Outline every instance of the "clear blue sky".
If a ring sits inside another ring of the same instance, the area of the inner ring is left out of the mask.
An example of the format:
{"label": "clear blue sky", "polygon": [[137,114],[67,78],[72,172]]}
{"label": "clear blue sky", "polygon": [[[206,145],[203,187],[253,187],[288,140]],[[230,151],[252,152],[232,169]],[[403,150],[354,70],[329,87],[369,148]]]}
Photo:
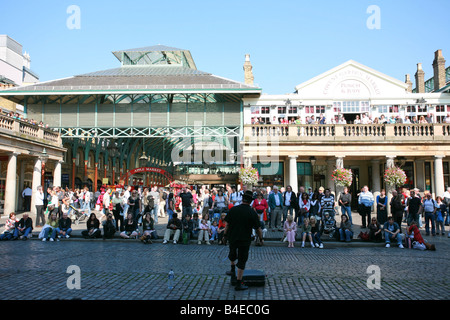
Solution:
{"label": "clear blue sky", "polygon": [[[6,34],[18,41],[30,55],[32,60],[31,69],[39,74],[41,82],[99,70],[118,67],[119,62],[110,51],[161,44],[190,50],[198,69],[238,81],[244,82],[243,64],[246,52],[250,54],[256,84],[262,87],[264,93],[279,94],[293,92],[295,86],[348,60],[352,59],[402,81],[408,72],[413,79],[417,62],[422,62],[426,80],[433,75],[432,65],[435,50],[442,49],[447,62],[450,66],[450,37],[449,0],[389,0],[308,1],[292,0],[268,1],[264,0],[218,1],[209,0],[133,1],[86,1],[82,0],[60,1],[12,1],[0,0],[0,34]],[[67,28],[66,22],[70,15],[65,11],[72,3],[81,9],[81,27],[78,31]],[[380,29],[370,30],[365,24],[372,14],[365,12],[370,5],[377,5],[380,9]]]}

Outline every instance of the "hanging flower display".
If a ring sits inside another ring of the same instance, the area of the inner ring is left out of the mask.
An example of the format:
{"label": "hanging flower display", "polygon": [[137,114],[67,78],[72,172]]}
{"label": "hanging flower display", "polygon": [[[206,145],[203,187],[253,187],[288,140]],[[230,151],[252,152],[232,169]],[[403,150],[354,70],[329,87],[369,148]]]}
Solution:
{"label": "hanging flower display", "polygon": [[353,177],[351,169],[339,168],[338,168],[333,171],[332,175],[332,179],[335,183],[337,186],[350,187],[352,183]]}
{"label": "hanging flower display", "polygon": [[239,172],[239,180],[245,185],[253,185],[258,183],[259,177],[258,170],[255,168],[251,167],[245,168],[241,168]]}
{"label": "hanging flower display", "polygon": [[384,173],[384,181],[389,184],[396,187],[404,185],[407,179],[407,177],[405,173],[401,168],[395,166],[391,168],[387,168]]}

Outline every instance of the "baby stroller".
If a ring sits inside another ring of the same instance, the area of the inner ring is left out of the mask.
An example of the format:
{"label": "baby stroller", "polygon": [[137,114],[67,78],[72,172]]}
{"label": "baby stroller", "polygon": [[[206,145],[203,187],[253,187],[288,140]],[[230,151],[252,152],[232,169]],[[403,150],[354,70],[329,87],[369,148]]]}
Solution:
{"label": "baby stroller", "polygon": [[69,216],[73,223],[74,223],[77,225],[81,222],[85,220],[87,218],[87,214],[81,210],[76,208],[72,205],[66,206],[67,205],[63,205],[62,209],[63,213],[65,212],[69,213],[70,210],[70,214]]}
{"label": "baby stroller", "polygon": [[225,208],[216,208],[213,210],[209,210],[214,212],[212,214],[211,224],[214,220],[215,221],[218,223],[223,212],[224,213],[228,214],[227,213],[228,210]]}

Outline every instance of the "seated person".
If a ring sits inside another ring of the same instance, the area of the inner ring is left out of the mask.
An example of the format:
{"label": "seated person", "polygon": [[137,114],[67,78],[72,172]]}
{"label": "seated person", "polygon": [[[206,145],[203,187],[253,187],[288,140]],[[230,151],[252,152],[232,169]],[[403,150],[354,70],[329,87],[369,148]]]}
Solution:
{"label": "seated person", "polygon": [[182,222],[182,226],[183,238],[186,244],[188,244],[190,239],[191,239],[193,230],[194,229],[194,225],[190,214],[186,214],[185,217]]}
{"label": "seated person", "polygon": [[91,213],[89,218],[86,222],[87,230],[82,231],[82,234],[85,239],[92,238],[101,238],[100,222],[96,217],[95,213]]}
{"label": "seated person", "polygon": [[8,240],[12,239],[15,231],[17,220],[14,212],[11,212],[9,215],[9,219],[6,220],[5,225],[5,229],[1,235],[0,236],[0,240]]}
{"label": "seated person", "polygon": [[13,236],[13,240],[15,240],[19,238],[23,240],[27,240],[29,235],[31,235],[31,231],[33,230],[32,223],[32,219],[30,218],[28,213],[24,213],[22,218],[16,224],[16,225]]}
{"label": "seated person", "polygon": [[42,241],[47,241],[47,240],[51,241],[55,241],[56,235],[56,230],[59,225],[59,222],[57,218],[57,214],[53,212],[50,216],[50,218],[47,223],[43,228],[41,232],[40,237],[42,234]]}
{"label": "seated person", "polygon": [[396,240],[398,244],[399,248],[403,248],[402,242],[402,238],[400,234],[400,229],[399,225],[395,222],[394,223],[394,219],[391,215],[385,223],[383,228],[384,232],[386,245],[387,249],[390,245],[391,240]]}
{"label": "seated person", "polygon": [[199,233],[200,229],[199,227],[200,221],[198,215],[198,213],[193,213],[192,223],[193,225],[192,237],[194,238],[198,238]]}
{"label": "seated person", "polygon": [[178,242],[180,235],[182,227],[182,224],[180,219],[178,219],[178,214],[174,213],[168,223],[167,226],[164,237],[163,244],[165,244],[169,241],[171,236],[173,235],[173,243],[175,244]]}
{"label": "seated person", "polygon": [[202,240],[206,242],[206,244],[210,245],[209,237],[211,228],[210,221],[206,218],[210,215],[206,214],[205,213],[205,218],[204,218],[200,221],[199,228],[200,229],[198,239],[198,244],[202,244]]}
{"label": "seated person", "polygon": [[375,217],[371,219],[371,223],[369,225],[369,241],[376,242],[381,242],[382,240],[382,230],[383,230],[380,224]]}
{"label": "seated person", "polygon": [[309,242],[310,240],[311,247],[315,247],[312,239],[311,226],[309,222],[309,218],[305,217],[302,225],[300,231],[302,239],[302,246],[300,247],[304,248],[305,244],[306,237],[308,237]]}
{"label": "seated person", "polygon": [[340,240],[341,241],[343,241],[350,242],[353,237],[353,233],[352,226],[346,214],[343,214],[341,218],[341,222],[339,230]]}
{"label": "seated person", "polygon": [[[106,220],[102,222],[103,228],[103,239],[111,239],[113,238],[115,233],[117,230],[117,226],[116,222],[113,218],[113,214],[109,213],[108,213],[106,217]],[[121,227],[123,225],[122,223]]]}
{"label": "seated person", "polygon": [[[263,239],[264,239],[267,232],[267,230],[265,226],[265,223],[263,219],[264,215],[264,211],[256,211],[258,215],[258,219],[259,219],[261,225],[261,229],[263,234]],[[259,237],[256,237],[256,232],[254,228],[252,231],[252,237],[256,239],[258,246],[259,244],[258,240],[259,241],[260,240]]]}
{"label": "seated person", "polygon": [[222,213],[218,225],[218,237],[219,245],[226,244],[226,238],[224,235],[225,228],[226,224],[225,217],[226,217],[226,213]]}
{"label": "seated person", "polygon": [[436,249],[435,245],[427,242],[422,237],[416,221],[411,221],[409,229],[407,229],[407,235],[412,238],[413,242],[412,241],[413,249],[424,250],[430,250],[435,251]]}
{"label": "seated person", "polygon": [[212,223],[211,228],[211,232],[210,241],[213,241],[218,240],[218,225],[217,221],[214,220]]}
{"label": "seated person", "polygon": [[56,229],[56,234],[58,238],[62,238],[61,237],[65,238],[69,238],[72,231],[71,226],[71,219],[69,218],[67,213],[63,213],[62,217],[59,221],[58,226]]}
{"label": "seated person", "polygon": [[322,234],[326,234],[329,235],[329,238],[333,238],[335,235],[336,227],[336,223],[334,219],[329,213],[330,212],[324,212],[322,227]]}
{"label": "seated person", "polygon": [[289,244],[288,245],[289,248],[293,248],[294,246],[295,239],[296,235],[297,227],[296,223],[293,218],[292,215],[288,214],[287,217],[286,221],[284,223],[284,232],[286,236],[286,240],[287,240]]}
{"label": "seated person", "polygon": [[133,214],[131,213],[132,212],[128,213],[127,218],[124,223],[124,231],[120,233],[120,237],[125,238],[123,239],[128,239],[131,237],[137,238],[139,232],[137,222],[138,221],[133,218]]}
{"label": "seated person", "polygon": [[146,244],[148,243],[152,244],[151,238],[156,239],[157,239],[157,235],[156,231],[154,227],[154,220],[152,216],[151,212],[147,212],[144,216],[142,222],[143,229],[143,234],[141,238],[141,241]]}
{"label": "seated person", "polygon": [[323,244],[321,240],[321,225],[320,220],[317,220],[315,216],[311,216],[310,218],[311,232],[313,240],[314,243],[316,248],[323,248]]}

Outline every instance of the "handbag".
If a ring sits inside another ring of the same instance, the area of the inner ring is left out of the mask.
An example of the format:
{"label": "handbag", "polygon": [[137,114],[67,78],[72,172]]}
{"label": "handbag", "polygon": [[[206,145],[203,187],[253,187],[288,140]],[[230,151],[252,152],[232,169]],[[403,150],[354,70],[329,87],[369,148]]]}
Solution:
{"label": "handbag", "polygon": [[362,230],[358,236],[360,238],[364,241],[369,241],[369,233],[367,232],[362,232]]}

